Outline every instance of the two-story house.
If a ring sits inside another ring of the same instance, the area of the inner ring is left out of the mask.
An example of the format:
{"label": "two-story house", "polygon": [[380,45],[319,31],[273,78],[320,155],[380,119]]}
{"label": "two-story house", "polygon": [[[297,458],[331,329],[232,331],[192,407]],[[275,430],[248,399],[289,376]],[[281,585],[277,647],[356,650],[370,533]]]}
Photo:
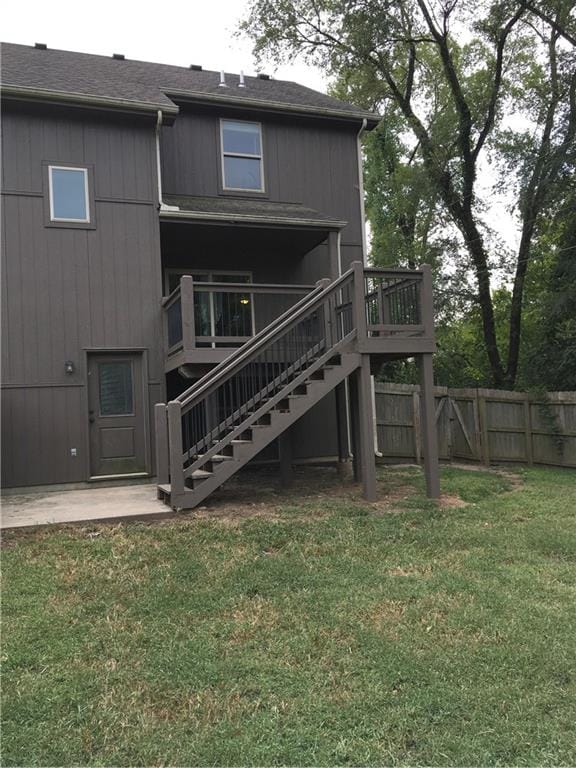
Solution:
{"label": "two-story house", "polygon": [[[215,466],[239,467],[252,458],[280,459],[285,470],[293,461],[345,459],[351,447],[362,464],[373,462],[367,383],[370,367],[385,357],[416,355],[422,361],[423,381],[430,385],[433,336],[428,272],[365,271],[360,135],[378,123],[375,115],[302,86],[261,75],[249,77],[128,60],[118,54],[105,57],[20,45],[2,44],[2,389],[2,483],[10,487],[89,482],[159,475],[165,493],[170,479],[182,498],[202,480],[216,487]],[[429,440],[429,488],[434,492],[434,450]]]}

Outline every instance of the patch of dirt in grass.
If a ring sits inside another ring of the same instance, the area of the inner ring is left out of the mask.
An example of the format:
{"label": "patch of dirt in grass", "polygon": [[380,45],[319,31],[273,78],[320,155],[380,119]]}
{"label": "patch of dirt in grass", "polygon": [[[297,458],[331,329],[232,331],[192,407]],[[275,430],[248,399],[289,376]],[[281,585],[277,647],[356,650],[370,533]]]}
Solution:
{"label": "patch of dirt in grass", "polygon": [[462,508],[468,506],[468,503],[466,502],[456,494],[442,494],[439,500],[439,505],[443,508]]}
{"label": "patch of dirt in grass", "polygon": [[518,490],[524,486],[524,479],[521,474],[512,471],[510,468],[498,466],[488,466],[481,464],[450,463],[450,467],[466,471],[492,473],[499,475],[505,479],[510,484],[511,488],[510,490]]}

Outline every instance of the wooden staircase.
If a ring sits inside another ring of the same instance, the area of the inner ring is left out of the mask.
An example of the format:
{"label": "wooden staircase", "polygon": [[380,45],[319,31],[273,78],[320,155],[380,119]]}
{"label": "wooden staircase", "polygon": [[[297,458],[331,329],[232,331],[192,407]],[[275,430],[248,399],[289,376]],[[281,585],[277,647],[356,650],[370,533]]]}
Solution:
{"label": "wooden staircase", "polygon": [[273,397],[264,402],[254,411],[247,414],[243,422],[230,430],[229,434],[209,450],[198,456],[202,467],[187,474],[184,492],[177,500],[172,500],[172,489],[170,484],[158,485],[159,496],[172,506],[190,508],[198,505],[315,405],[360,365],[360,355],[353,352],[342,352],[327,363],[311,366],[312,370],[298,384],[291,382]]}
{"label": "wooden staircase", "polygon": [[[421,273],[402,271],[394,276],[398,289],[391,290],[392,281],[376,283],[373,274],[391,275],[390,271],[365,270],[362,264],[356,262],[352,269],[334,282],[322,280],[313,291],[218,365],[174,401],[155,406],[156,450],[159,497],[175,509],[191,509],[198,505],[349,376],[355,400],[351,404],[354,454],[362,465],[366,498],[374,498],[376,489],[372,440],[370,390],[370,356],[391,354],[397,358],[404,345],[408,356],[420,352],[431,361],[433,343],[428,324],[421,324]],[[428,454],[433,454],[432,442],[428,440]],[[437,495],[434,485],[428,485],[432,495]]]}

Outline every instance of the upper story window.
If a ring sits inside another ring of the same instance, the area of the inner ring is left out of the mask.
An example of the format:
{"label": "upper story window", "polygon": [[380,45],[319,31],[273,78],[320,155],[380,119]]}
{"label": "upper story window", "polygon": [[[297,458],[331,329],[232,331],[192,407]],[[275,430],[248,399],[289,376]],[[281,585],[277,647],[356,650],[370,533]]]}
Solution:
{"label": "upper story window", "polygon": [[88,186],[88,169],[84,168],[49,166],[50,218],[54,222],[67,222],[90,223],[90,210]]}
{"label": "upper story window", "polygon": [[223,188],[227,190],[264,192],[263,160],[262,155],[262,132],[260,123],[229,120],[221,120],[221,129],[222,162],[223,176]]}

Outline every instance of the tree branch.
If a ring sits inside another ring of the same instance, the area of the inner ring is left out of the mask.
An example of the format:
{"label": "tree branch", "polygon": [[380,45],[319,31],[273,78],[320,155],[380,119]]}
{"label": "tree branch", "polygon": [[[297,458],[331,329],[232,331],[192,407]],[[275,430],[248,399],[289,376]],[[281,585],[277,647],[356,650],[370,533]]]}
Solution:
{"label": "tree branch", "polygon": [[525,9],[520,8],[512,17],[504,27],[498,39],[496,51],[496,58],[494,76],[487,112],[487,116],[472,152],[472,157],[475,162],[494,124],[496,109],[502,83],[504,51],[507,39],[510,33],[523,14]]}
{"label": "tree branch", "polygon": [[529,0],[518,0],[521,7],[531,12],[553,28],[558,34],[574,46],[576,46],[576,37],[569,32],[556,20],[545,13]]}

